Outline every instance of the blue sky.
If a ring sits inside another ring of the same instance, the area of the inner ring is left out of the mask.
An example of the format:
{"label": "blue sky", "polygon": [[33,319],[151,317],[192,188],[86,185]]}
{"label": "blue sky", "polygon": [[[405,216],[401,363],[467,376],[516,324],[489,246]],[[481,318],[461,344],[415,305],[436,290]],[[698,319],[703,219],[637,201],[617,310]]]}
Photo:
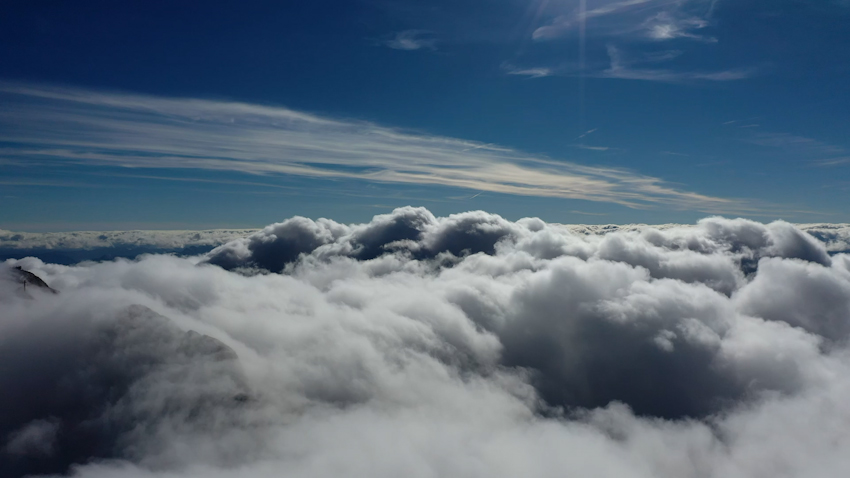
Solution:
{"label": "blue sky", "polygon": [[439,215],[482,208],[514,219],[527,216],[572,223],[691,222],[710,214],[803,222],[850,222],[850,32],[850,1],[573,0],[407,1],[352,0],[300,2],[80,2],[10,1],[0,5],[0,228],[15,230],[256,227],[297,214],[359,222],[402,205],[424,205]]}

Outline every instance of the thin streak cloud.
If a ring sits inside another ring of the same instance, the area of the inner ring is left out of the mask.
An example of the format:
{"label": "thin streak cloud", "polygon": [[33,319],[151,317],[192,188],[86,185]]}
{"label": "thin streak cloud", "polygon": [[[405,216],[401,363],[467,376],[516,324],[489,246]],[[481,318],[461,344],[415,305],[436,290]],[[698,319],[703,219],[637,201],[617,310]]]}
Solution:
{"label": "thin streak cloud", "polygon": [[399,184],[439,185],[506,194],[598,201],[638,208],[662,206],[714,212],[748,210],[744,202],[673,188],[659,179],[616,168],[593,167],[531,155],[503,147],[388,128],[362,121],[336,120],[284,108],[234,102],[97,92],[80,89],[35,87],[4,83],[0,88],[5,105],[0,114],[0,140],[12,145],[0,150],[0,156],[33,164],[39,161],[94,166],[220,170],[262,175],[280,174],[315,178],[350,179]]}
{"label": "thin streak cloud", "polygon": [[850,156],[845,157],[841,157],[818,161],[815,163],[819,166],[825,167],[834,166],[845,165],[850,164]]}
{"label": "thin streak cloud", "polygon": [[608,46],[608,52],[610,63],[609,68],[597,74],[598,77],[675,83],[693,81],[716,81],[720,82],[742,80],[749,78],[755,75],[757,71],[755,68],[739,68],[719,71],[707,72],[678,71],[654,68],[634,68],[630,62],[624,60],[620,51],[615,46]]}
{"label": "thin streak cloud", "polygon": [[530,78],[541,78],[545,77],[552,76],[554,73],[553,69],[546,67],[542,67],[528,68],[522,69],[509,66],[505,68],[507,74],[511,75],[524,76]]}
{"label": "thin streak cloud", "polygon": [[622,36],[659,41],[678,39],[688,39],[711,43],[717,42],[717,38],[699,34],[694,32],[709,27],[714,6],[707,12],[700,12],[694,8],[700,1],[688,0],[672,2],[664,0],[625,0],[601,5],[589,10],[584,11],[580,8],[568,14],[561,14],[552,19],[550,23],[539,27],[532,32],[532,39],[536,41],[548,41],[563,37],[572,30],[580,28],[588,21],[593,20],[592,29],[595,35],[610,36]]}
{"label": "thin streak cloud", "polygon": [[595,146],[583,144],[576,144],[575,146],[581,149],[596,151],[607,151],[612,148],[605,146]]}
{"label": "thin streak cloud", "polygon": [[534,40],[548,40],[560,37],[574,27],[578,26],[581,22],[592,18],[615,14],[627,11],[632,8],[653,2],[653,0],[625,0],[625,1],[608,4],[583,12],[579,11],[575,15],[569,16],[563,15],[556,18],[550,25],[546,25],[538,28],[533,32],[532,36]]}
{"label": "thin streak cloud", "polygon": [[436,39],[432,37],[431,33],[427,31],[417,30],[408,30],[397,32],[393,38],[384,44],[392,49],[413,51],[411,50],[429,49],[433,50],[436,49]]}

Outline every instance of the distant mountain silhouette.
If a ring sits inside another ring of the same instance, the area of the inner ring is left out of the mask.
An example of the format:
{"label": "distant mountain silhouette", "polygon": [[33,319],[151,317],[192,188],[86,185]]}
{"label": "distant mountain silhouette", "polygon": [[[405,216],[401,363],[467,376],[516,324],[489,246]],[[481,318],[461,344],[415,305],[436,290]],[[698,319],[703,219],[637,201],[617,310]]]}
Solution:
{"label": "distant mountain silhouette", "polygon": [[43,280],[32,272],[25,270],[20,266],[15,266],[7,270],[12,281],[20,284],[19,294],[20,293],[29,297],[27,290],[36,289],[55,294],[59,292],[52,288]]}

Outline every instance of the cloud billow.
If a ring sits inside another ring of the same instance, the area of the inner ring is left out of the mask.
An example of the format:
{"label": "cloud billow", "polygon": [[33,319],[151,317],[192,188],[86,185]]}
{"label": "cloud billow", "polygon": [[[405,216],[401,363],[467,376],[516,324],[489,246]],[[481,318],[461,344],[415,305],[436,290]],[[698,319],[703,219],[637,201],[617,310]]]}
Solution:
{"label": "cloud billow", "polygon": [[[0,383],[16,393],[2,397],[0,468],[12,477],[30,473],[69,473],[82,477],[125,476],[393,476],[404,475],[680,477],[713,476],[838,476],[847,465],[849,379],[850,258],[794,225],[710,217],[692,226],[565,226],[530,218],[512,221],[479,210],[440,218],[423,208],[404,207],[364,224],[345,225],[326,219],[292,218],[193,258],[158,255],[73,266],[47,264],[33,258],[6,263],[31,271],[60,293],[5,294],[0,333]],[[818,229],[843,238],[841,229],[818,225]],[[14,290],[15,283],[5,281],[0,290]]]}

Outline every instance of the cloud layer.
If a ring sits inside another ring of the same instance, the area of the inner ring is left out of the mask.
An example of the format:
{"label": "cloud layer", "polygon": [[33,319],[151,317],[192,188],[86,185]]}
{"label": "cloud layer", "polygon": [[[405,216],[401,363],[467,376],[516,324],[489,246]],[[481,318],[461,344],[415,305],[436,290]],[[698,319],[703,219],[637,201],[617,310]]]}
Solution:
{"label": "cloud layer", "polygon": [[123,231],[83,231],[47,233],[13,232],[0,229],[0,260],[21,258],[34,256],[46,261],[68,265],[88,260],[109,260],[119,257],[134,258],[141,254],[168,253],[186,256],[204,253],[224,243],[255,232],[249,229],[238,229],[195,231],[177,231],[145,230]]}
{"label": "cloud layer", "polygon": [[14,232],[0,229],[0,249],[43,249],[66,250],[125,247],[126,246],[146,246],[167,249],[175,249],[196,246],[217,246],[257,231],[250,229],[227,229],[194,231],[160,230],[108,231],[81,231],[48,233]]}
{"label": "cloud layer", "polygon": [[34,272],[61,293],[16,294],[14,280],[0,282],[3,311],[0,323],[0,385],[7,391],[0,404],[0,471],[11,476],[33,473],[69,473],[79,477],[297,476],[557,476],[666,477],[839,476],[850,463],[850,409],[845,398],[850,388],[850,256],[829,250],[823,241],[786,222],[763,224],[741,219],[708,218],[693,226],[565,227],[530,218],[512,222],[480,210],[441,218],[424,209],[407,207],[356,225],[295,217],[191,259],[160,255],[75,266],[47,264],[33,258],[6,262]]}

